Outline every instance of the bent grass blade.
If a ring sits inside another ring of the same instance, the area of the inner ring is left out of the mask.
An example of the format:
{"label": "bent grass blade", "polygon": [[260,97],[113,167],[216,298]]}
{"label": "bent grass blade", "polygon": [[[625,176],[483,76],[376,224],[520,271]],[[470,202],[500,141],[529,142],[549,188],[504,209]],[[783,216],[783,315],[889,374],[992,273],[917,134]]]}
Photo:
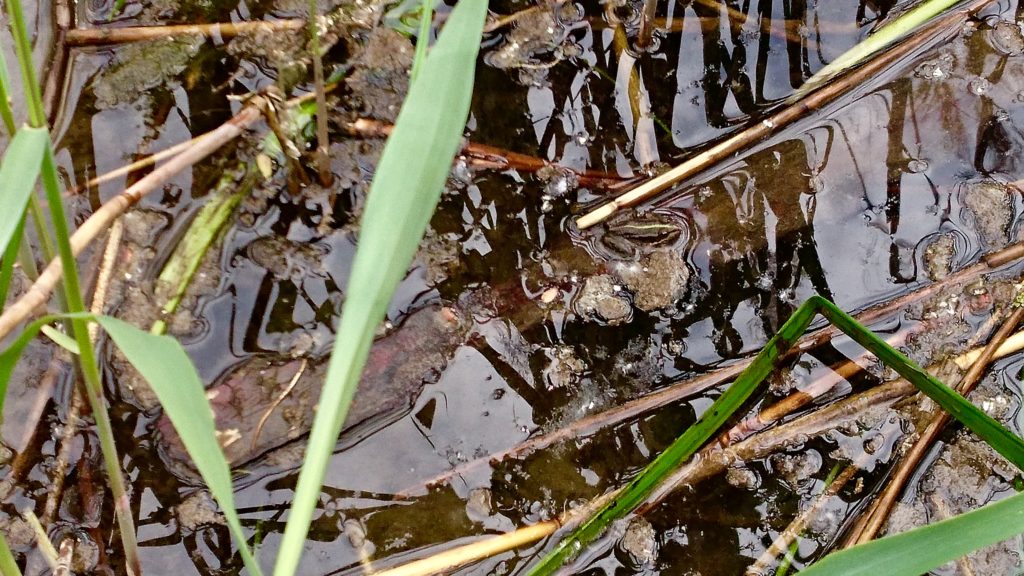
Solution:
{"label": "bent grass blade", "polygon": [[627,485],[618,496],[562,541],[530,571],[530,576],[552,574],[575,553],[594,540],[614,521],[623,517],[645,501],[677,467],[683,464],[744,403],[806,330],[812,318],[820,313],[854,340],[876,355],[887,365],[894,369],[1020,469],[1024,470],[1024,441],[1008,430],[946,385],[940,382],[823,297],[814,295],[801,305],[762,349],[753,362],[701,417]]}

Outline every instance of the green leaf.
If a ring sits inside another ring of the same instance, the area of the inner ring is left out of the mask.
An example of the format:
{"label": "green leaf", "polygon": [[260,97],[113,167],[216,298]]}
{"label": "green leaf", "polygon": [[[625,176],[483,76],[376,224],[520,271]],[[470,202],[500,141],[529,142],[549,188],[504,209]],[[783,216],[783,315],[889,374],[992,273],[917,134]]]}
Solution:
{"label": "green leaf", "polygon": [[171,337],[152,334],[115,318],[101,316],[96,319],[127,359],[145,378],[155,392],[193,461],[224,514],[245,565],[251,574],[260,575],[261,571],[247,544],[247,538],[234,505],[231,473],[217,439],[212,409],[206,397],[204,387],[189,358],[179,343]]}
{"label": "green leaf", "polygon": [[325,382],[274,572],[278,576],[295,574],[329,461],[360,377],[376,329],[400,280],[404,277],[436,205],[462,137],[470,105],[475,67],[487,6],[486,0],[462,0],[457,4],[413,83],[377,168],[360,227],[359,245],[353,264],[340,323]]}
{"label": "green leaf", "polygon": [[929,571],[970,552],[1005,540],[1024,531],[1024,494],[1020,494],[958,516],[831,554],[800,572],[800,576],[873,576],[878,574],[915,576]]}
{"label": "green leaf", "polygon": [[19,249],[20,251],[25,218],[24,219],[24,212],[18,220],[18,224],[12,237],[3,251],[2,261],[0,261],[0,311],[4,310],[10,285],[13,278],[15,262],[18,258]]}
{"label": "green leaf", "polygon": [[41,329],[42,333],[55,343],[71,353],[77,356],[80,352],[77,342],[73,338],[48,324],[42,326]]}
{"label": "green leaf", "polygon": [[48,142],[47,130],[24,127],[14,135],[0,165],[0,204],[6,213],[15,217],[0,218],[0,251],[5,250],[18,228],[31,194],[39,175]]}

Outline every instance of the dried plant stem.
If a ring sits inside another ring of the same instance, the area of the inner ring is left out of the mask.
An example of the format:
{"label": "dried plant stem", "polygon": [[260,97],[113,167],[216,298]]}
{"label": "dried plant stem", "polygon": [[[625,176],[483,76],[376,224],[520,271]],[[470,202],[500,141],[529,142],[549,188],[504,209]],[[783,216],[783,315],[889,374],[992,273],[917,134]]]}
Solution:
{"label": "dried plant stem", "polygon": [[113,170],[91,179],[80,185],[68,190],[67,195],[73,195],[78,194],[88,189],[110,181],[136,171],[156,164],[161,161],[174,156],[191,147],[196,145],[204,138],[208,137],[210,133],[205,133],[180,143],[129,164]]}
{"label": "dried plant stem", "polygon": [[641,11],[637,42],[637,47],[641,49],[646,49],[651,45],[653,38],[657,5],[657,0],[645,0]]}
{"label": "dried plant stem", "polygon": [[[911,477],[950,421],[950,415],[944,411],[938,411],[932,418],[917,440],[898,464],[892,476],[882,492],[874,501],[866,513],[859,518],[847,537],[844,547],[867,542],[875,538],[881,529]],[[956,388],[961,395],[966,396],[974,389],[995,357],[999,348],[1005,343],[1012,332],[1024,318],[1024,308],[1015,305],[1012,313],[972,363]]]}
{"label": "dried plant stem", "polygon": [[498,536],[488,537],[473,543],[444,551],[424,559],[408,563],[398,567],[371,573],[375,576],[426,576],[448,572],[454,569],[537,541],[553,534],[561,528],[571,528],[579,521],[586,518],[618,494],[618,489],[599,497],[584,505],[566,512],[554,519],[545,521]]}
{"label": "dried plant stem", "polygon": [[94,29],[72,29],[67,31],[64,40],[66,47],[98,46],[170,38],[185,35],[200,35],[225,39],[233,38],[241,34],[263,31],[267,32],[297,30],[307,25],[304,19],[284,19],[275,21],[266,21],[185,25],[147,26]]}
{"label": "dried plant stem", "polygon": [[[96,237],[105,230],[122,214],[147,194],[156,189],[178,172],[195,164],[243,133],[245,129],[261,117],[258,103],[246,107],[229,121],[209,133],[208,137],[204,138],[106,203],[90,216],[70,238],[72,253],[77,256]],[[62,275],[61,260],[57,258],[50,262],[38,279],[23,296],[0,315],[0,339],[5,338],[22,322],[31,316],[35,310],[45,304]]]}
{"label": "dried plant stem", "polygon": [[23,516],[33,531],[39,551],[51,569],[57,568],[58,554],[48,535],[38,518],[31,509],[24,509]]}
{"label": "dried plant stem", "polygon": [[783,128],[807,116],[810,112],[818,110],[894,66],[902,58],[957,29],[957,24],[965,19],[971,8],[989,0],[973,0],[968,7],[940,17],[922,28],[909,40],[887,50],[861,67],[821,87],[800,100],[782,109],[763,120],[732,136],[670,170],[652,179],[577,219],[576,224],[582,230],[602,222],[620,209],[636,205],[722,161],[733,158],[737,154],[756,144],[760,143]]}

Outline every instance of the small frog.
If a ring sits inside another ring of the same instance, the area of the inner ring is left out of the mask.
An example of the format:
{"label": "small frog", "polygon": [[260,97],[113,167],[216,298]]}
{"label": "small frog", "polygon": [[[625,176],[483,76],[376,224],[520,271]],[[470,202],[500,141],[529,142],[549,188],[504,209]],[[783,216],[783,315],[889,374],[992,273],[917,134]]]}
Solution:
{"label": "small frog", "polygon": [[631,259],[652,248],[667,246],[675,243],[683,232],[683,224],[666,215],[655,213],[638,214],[635,210],[616,215],[605,224],[603,231],[597,239],[598,245],[613,256],[618,258]]}

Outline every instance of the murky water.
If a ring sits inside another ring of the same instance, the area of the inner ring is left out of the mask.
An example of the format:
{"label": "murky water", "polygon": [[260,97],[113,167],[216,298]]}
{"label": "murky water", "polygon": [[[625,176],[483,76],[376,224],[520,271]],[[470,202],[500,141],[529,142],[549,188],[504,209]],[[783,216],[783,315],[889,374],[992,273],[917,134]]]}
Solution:
{"label": "murky water", "polygon": [[[609,197],[600,187],[577,186],[567,171],[488,170],[458,161],[419,256],[389,307],[390,338],[408,337],[413,313],[441,303],[466,325],[457,338],[432,324],[412,334],[429,342],[454,342],[438,360],[396,345],[371,358],[371,369],[418,365],[401,402],[345,434],[331,463],[300,574],[357,574],[364,558],[383,568],[473,539],[545,519],[621,485],[686,428],[717,394],[708,394],[500,463],[469,463],[757,351],[801,301],[816,292],[856,311],[912,290],[1016,239],[1022,204],[1016,181],[1024,177],[1024,47],[1015,4],[994,1],[964,27],[829,106],[643,208],[595,230],[576,230],[573,216]],[[562,169],[602,171],[625,178],[669,167],[769,114],[812,74],[861,39],[890,8],[889,3],[701,3],[661,5],[653,45],[636,48],[638,5],[574,4],[539,12],[484,39],[468,134],[471,141],[546,159]],[[335,188],[289,190],[283,171],[258,183],[209,259],[185,319],[173,325],[206,381],[217,386],[252,362],[307,358],[314,376],[338,314],[358,233],[357,217],[382,143],[339,136],[332,149]],[[741,574],[812,499],[833,467],[857,460],[865,468],[806,532],[793,563],[800,567],[826,552],[860,502],[884,479],[903,421],[893,413],[823,437],[807,438],[679,492],[638,524],[608,537],[578,560],[577,573]],[[240,108],[230,95],[306,77],[292,70],[286,41],[277,52],[263,43],[189,38],[71,51],[67,91],[57,115],[61,167],[70,186],[216,127]],[[173,460],[156,410],[122,388],[116,358],[109,357],[106,370],[137,516],[144,566],[159,566],[153,573],[238,573],[227,530],[205,514],[185,464]],[[142,325],[153,320],[151,281],[220,177],[255,155],[255,137],[184,173],[144,202],[125,233],[134,259],[110,305]],[[351,25],[328,57],[328,67],[347,67],[348,79],[336,106],[338,124],[363,116],[393,120],[413,42],[398,34]],[[946,295],[873,326],[882,333],[912,332],[907,351],[922,363],[963,346],[1009,289],[991,284]],[[1011,493],[1012,474],[984,463],[996,460],[958,434],[945,462],[922,475],[900,517],[901,526],[942,515],[922,497],[938,482],[953,514]],[[237,502],[269,568],[281,537],[302,442],[240,460]],[[122,570],[107,502],[89,496],[101,476],[96,441],[84,431],[73,449],[71,473],[54,529],[98,544],[100,569]],[[220,21],[302,15],[294,3],[198,4],[130,3],[114,23]],[[44,503],[64,408],[46,403],[41,433],[29,443],[23,481],[1,508],[5,514]],[[843,338],[804,357],[773,385],[804,386],[859,349]],[[980,393],[1012,424],[1019,404],[1019,357],[1003,361]],[[551,541],[465,567],[464,574],[518,574]],[[17,451],[25,444],[11,414],[28,410],[35,398],[27,375],[8,404],[3,439]],[[976,573],[1007,573],[1017,560],[1013,543],[974,562]],[[125,187],[119,178],[72,200],[83,214]],[[81,26],[106,26],[112,3],[79,4]],[[880,382],[881,369],[874,365],[839,388],[858,391]],[[497,14],[512,14],[529,4],[507,1],[489,6]],[[55,389],[63,407],[71,377],[64,370]],[[459,472],[440,486],[427,484],[454,468]],[[627,52],[616,38],[616,21],[623,24]],[[777,389],[756,401],[765,406],[781,395]],[[942,475],[970,478],[950,487]],[[320,225],[330,207],[335,224]]]}

